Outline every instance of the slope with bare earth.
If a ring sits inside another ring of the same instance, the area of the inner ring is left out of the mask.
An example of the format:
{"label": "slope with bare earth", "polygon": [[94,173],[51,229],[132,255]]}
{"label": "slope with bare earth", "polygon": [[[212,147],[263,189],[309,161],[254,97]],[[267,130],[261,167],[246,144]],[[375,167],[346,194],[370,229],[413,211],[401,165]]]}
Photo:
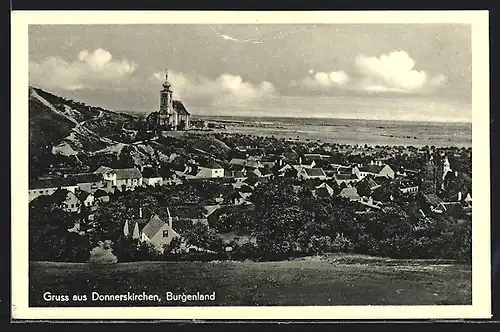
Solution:
{"label": "slope with bare earth", "polygon": [[[303,305],[440,305],[471,304],[471,266],[451,263],[419,260],[405,261],[374,259],[350,258],[346,260],[305,259],[292,261],[268,262],[146,262],[120,263],[113,265],[98,265],[66,263],[30,262],[30,306],[181,306],[185,305],[210,306],[241,305],[245,306],[282,305],[296,306]],[[110,302],[69,302],[59,303],[43,301],[42,294],[47,291],[56,294],[86,294],[90,297],[92,291],[102,294],[127,294],[127,292],[157,294],[162,298],[161,303],[144,301]],[[177,294],[216,293],[216,302],[170,302],[165,300],[165,292]]]}
{"label": "slope with bare earth", "polygon": [[120,128],[123,123],[131,119],[127,116],[122,115],[60,97],[35,87],[29,87],[30,155],[34,156],[46,149],[51,149],[52,153],[66,155],[76,155],[106,148],[117,143],[106,136]]}

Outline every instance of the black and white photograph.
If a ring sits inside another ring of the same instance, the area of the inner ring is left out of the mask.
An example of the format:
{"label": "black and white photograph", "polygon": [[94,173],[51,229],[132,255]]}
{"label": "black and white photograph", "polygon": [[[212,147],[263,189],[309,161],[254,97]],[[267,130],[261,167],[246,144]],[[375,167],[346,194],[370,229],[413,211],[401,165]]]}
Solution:
{"label": "black and white photograph", "polygon": [[274,317],[291,318],[376,318],[379,311],[383,317],[432,318],[489,317],[489,228],[490,218],[489,159],[488,12],[480,12],[435,12],[413,12],[383,14],[325,12],[287,18],[286,13],[199,13],[165,12],[106,15],[42,13],[12,15],[18,24],[19,43],[12,59],[20,74],[13,78],[13,131],[13,235],[13,313],[29,317],[142,318]]}

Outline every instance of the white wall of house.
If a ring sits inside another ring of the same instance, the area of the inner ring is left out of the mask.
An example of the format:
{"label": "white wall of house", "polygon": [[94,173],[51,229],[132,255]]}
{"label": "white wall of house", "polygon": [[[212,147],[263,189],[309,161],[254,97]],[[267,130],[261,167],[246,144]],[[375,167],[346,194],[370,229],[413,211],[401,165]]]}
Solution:
{"label": "white wall of house", "polygon": [[129,189],[133,190],[137,187],[140,186],[142,186],[143,182],[143,179],[141,178],[135,178],[133,179],[117,179],[116,181],[116,185],[118,189],[122,189],[121,188],[124,184],[128,190]]}
{"label": "white wall of house", "polygon": [[199,178],[220,178],[224,177],[224,169],[222,168],[213,169],[211,168],[199,167],[200,171],[197,175],[196,177]]}
{"label": "white wall of house", "polygon": [[159,177],[154,177],[156,178],[143,178],[143,183],[146,185],[150,186],[163,185],[163,178]]}

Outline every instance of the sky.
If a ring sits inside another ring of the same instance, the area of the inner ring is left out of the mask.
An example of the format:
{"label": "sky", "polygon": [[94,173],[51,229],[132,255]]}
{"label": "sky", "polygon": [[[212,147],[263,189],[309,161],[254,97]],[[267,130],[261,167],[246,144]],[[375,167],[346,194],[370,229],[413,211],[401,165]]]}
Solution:
{"label": "sky", "polygon": [[30,84],[60,95],[113,110],[152,112],[159,108],[159,94],[167,67],[175,98],[182,100],[191,114],[222,115],[353,118],[427,121],[471,121],[471,83],[472,77],[471,30],[468,24],[264,24],[258,25],[180,24],[176,25],[32,25],[29,29],[29,76]]}

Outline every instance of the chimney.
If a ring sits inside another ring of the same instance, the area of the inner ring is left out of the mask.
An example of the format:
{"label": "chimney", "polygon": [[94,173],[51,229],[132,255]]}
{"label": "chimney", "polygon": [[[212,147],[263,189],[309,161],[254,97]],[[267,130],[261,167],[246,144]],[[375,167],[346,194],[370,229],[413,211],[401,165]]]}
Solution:
{"label": "chimney", "polygon": [[143,216],[142,211],[142,207],[139,207],[139,218],[142,218]]}
{"label": "chimney", "polygon": [[458,201],[460,202],[462,199],[462,194],[460,190],[458,193]]}
{"label": "chimney", "polygon": [[455,177],[458,177],[458,171],[455,171]]}

